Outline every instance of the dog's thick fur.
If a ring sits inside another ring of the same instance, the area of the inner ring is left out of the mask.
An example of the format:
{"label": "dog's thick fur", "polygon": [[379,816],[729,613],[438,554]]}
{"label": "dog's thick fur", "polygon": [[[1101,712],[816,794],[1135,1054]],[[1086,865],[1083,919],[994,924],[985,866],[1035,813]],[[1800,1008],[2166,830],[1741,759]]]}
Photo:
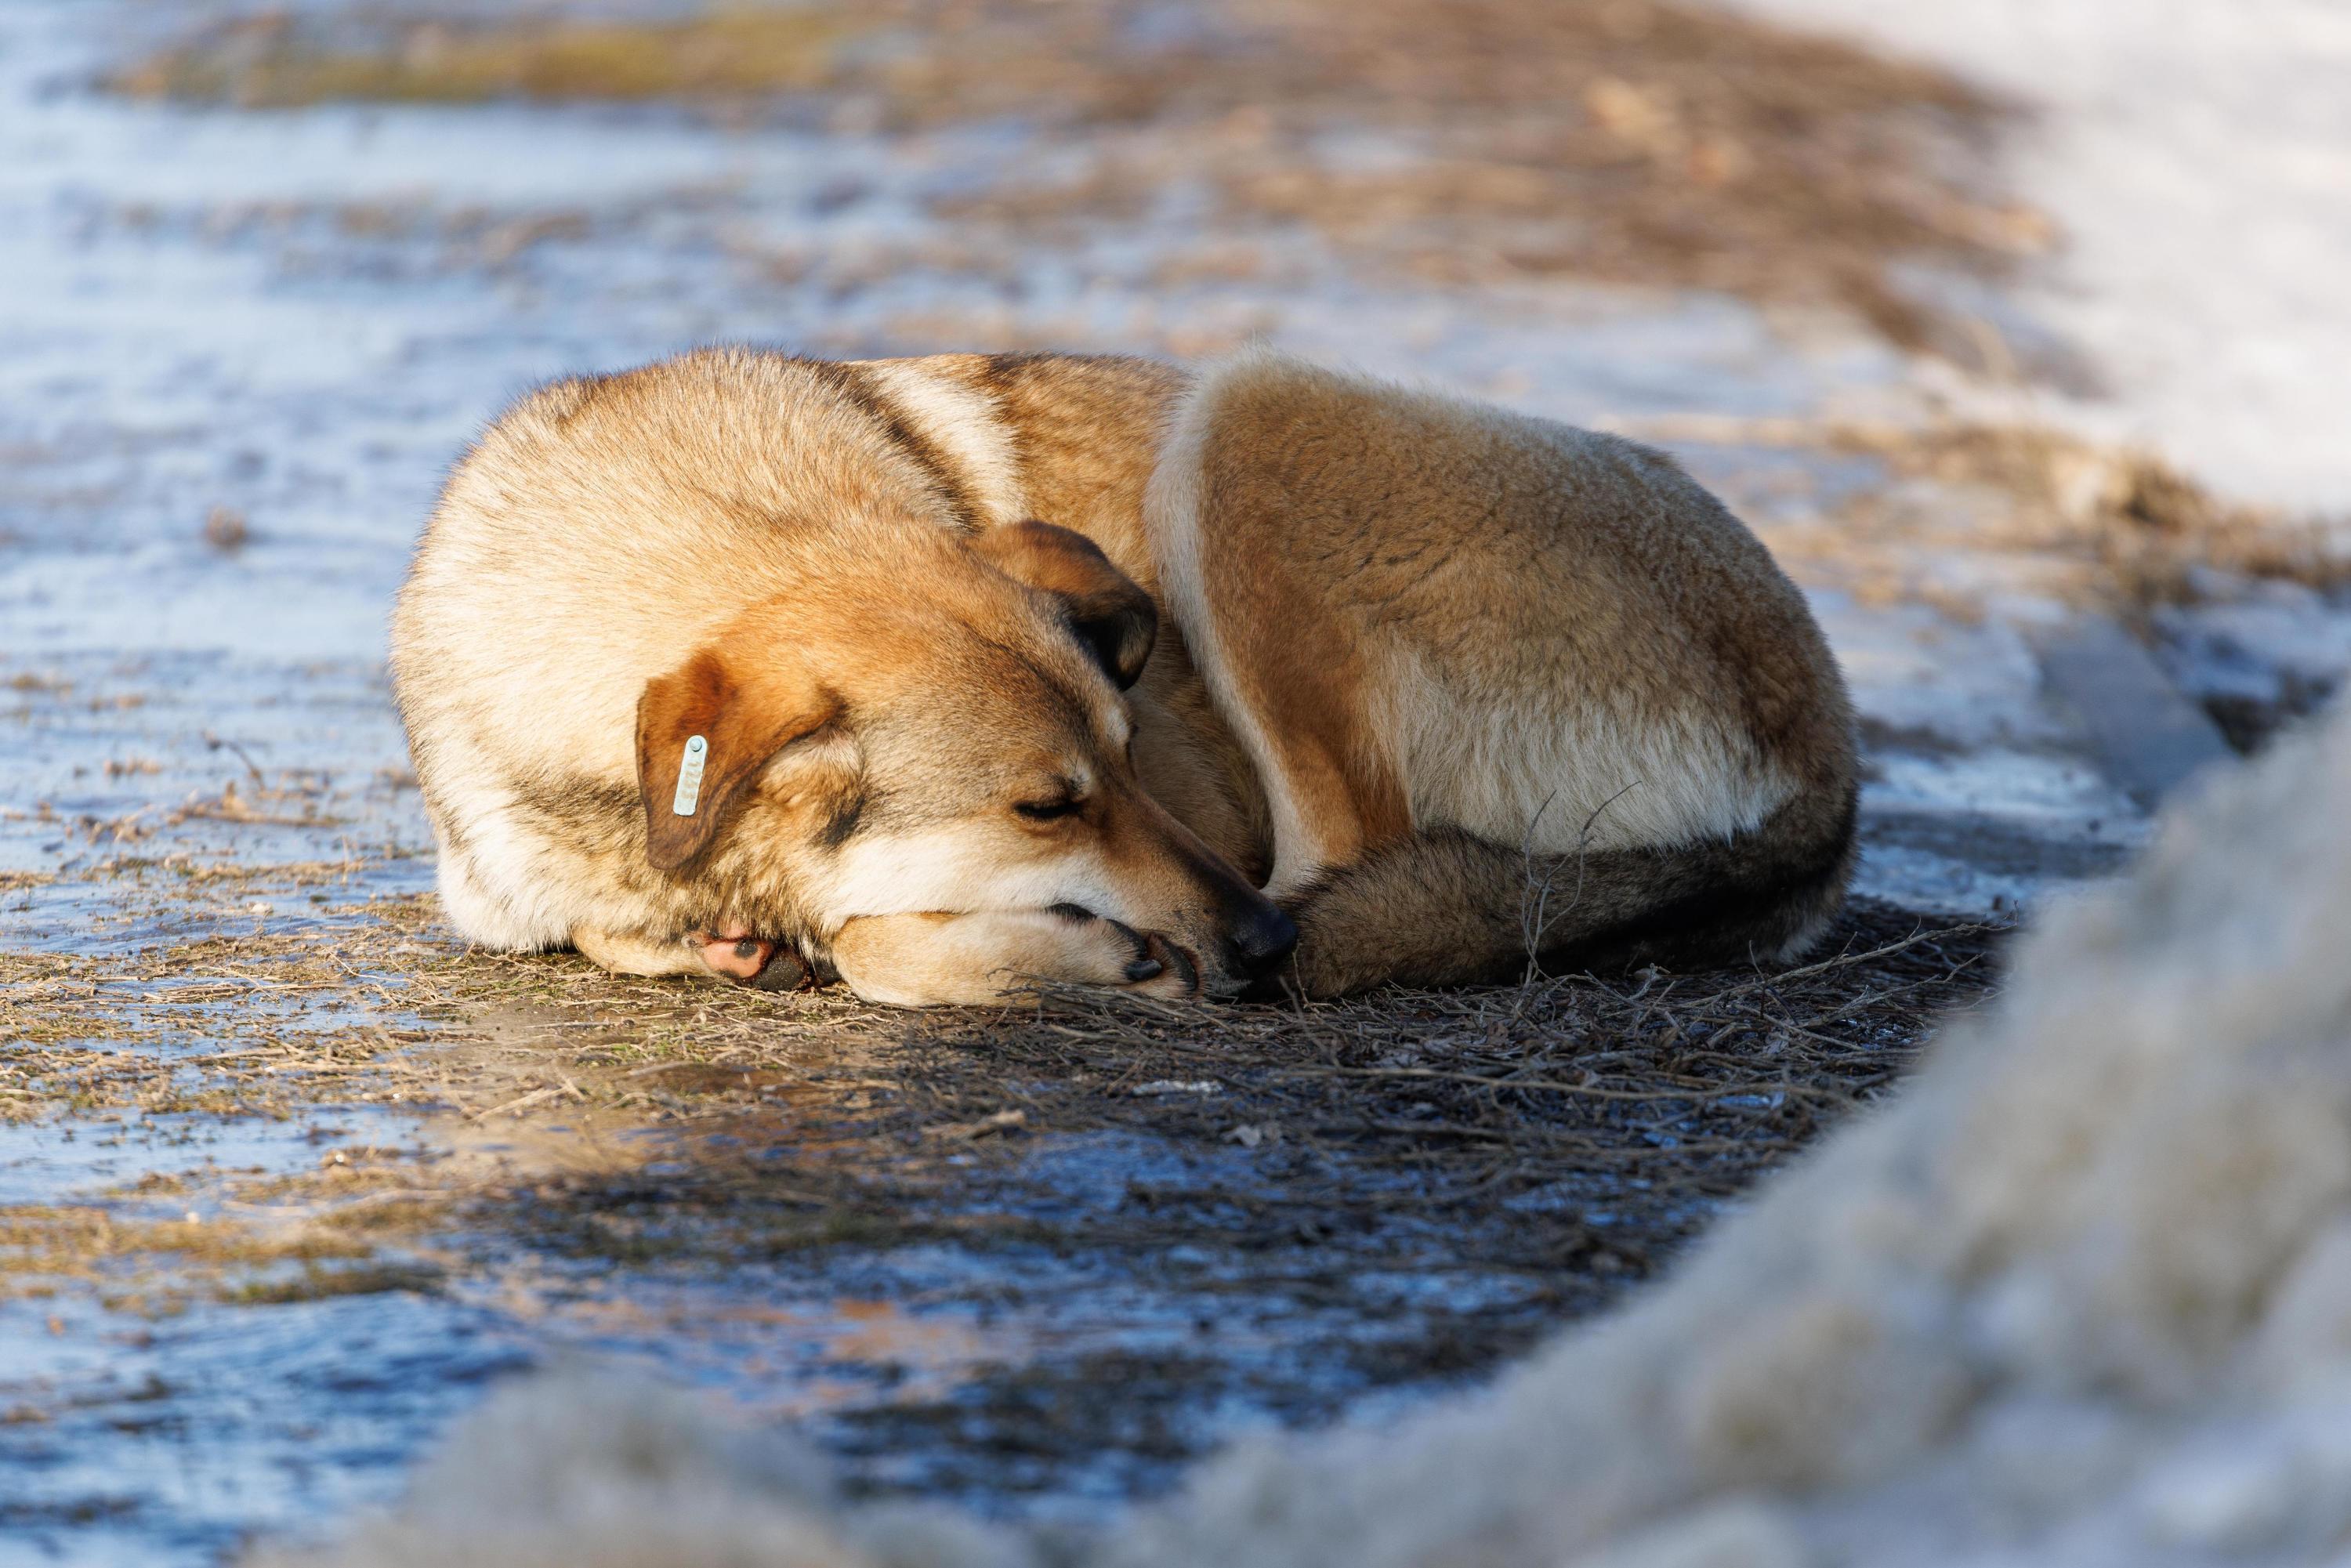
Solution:
{"label": "dog's thick fur", "polygon": [[[1250,353],[1198,376],[1135,360],[995,355],[837,364],[727,350],[540,390],[501,418],[456,471],[428,531],[393,621],[396,689],[443,854],[444,902],[469,937],[506,948],[575,945],[608,967],[643,973],[698,969],[722,934],[790,947],[878,1000],[976,1000],[1025,977],[1226,995],[1289,947],[1290,925],[1250,885],[1264,882],[1302,934],[1282,979],[1311,994],[1499,977],[1528,964],[1775,959],[1799,953],[1840,902],[1852,859],[1855,764],[1844,688],[1800,595],[1737,520],[1658,453],[1610,438]],[[713,763],[694,818],[668,809],[686,735],[708,737]]]}

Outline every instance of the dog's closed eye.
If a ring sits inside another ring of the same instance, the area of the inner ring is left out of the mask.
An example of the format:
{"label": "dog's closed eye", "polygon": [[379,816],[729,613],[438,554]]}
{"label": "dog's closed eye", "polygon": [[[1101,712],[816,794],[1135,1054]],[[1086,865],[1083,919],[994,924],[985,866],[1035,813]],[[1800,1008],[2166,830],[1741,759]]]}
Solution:
{"label": "dog's closed eye", "polygon": [[1055,800],[1017,803],[1013,809],[1019,815],[1032,821],[1049,821],[1072,815],[1080,809],[1081,802],[1073,798],[1065,796]]}

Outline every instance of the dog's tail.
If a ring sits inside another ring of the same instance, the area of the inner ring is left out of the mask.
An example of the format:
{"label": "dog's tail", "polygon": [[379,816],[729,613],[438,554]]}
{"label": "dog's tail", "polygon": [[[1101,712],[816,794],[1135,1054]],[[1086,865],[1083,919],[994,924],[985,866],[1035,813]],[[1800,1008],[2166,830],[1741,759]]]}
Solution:
{"label": "dog's tail", "polygon": [[1312,997],[1339,996],[1386,983],[1441,987],[1516,979],[1532,966],[1552,973],[1622,968],[1651,962],[1682,969],[1792,960],[1818,939],[1841,906],[1855,859],[1856,794],[1850,783],[1835,793],[1802,791],[1750,830],[1728,838],[1676,847],[1534,855],[1451,828],[1426,830],[1322,877],[1286,902],[1301,935],[1288,980]]}

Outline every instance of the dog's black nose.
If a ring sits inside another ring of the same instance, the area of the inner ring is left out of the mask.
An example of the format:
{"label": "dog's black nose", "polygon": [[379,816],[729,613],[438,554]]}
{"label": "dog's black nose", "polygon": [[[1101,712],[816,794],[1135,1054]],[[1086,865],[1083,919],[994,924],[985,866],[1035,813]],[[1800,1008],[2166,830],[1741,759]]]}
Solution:
{"label": "dog's black nose", "polygon": [[1240,924],[1227,939],[1233,968],[1252,980],[1278,969],[1288,958],[1296,946],[1299,933],[1294,922],[1286,913],[1269,904]]}

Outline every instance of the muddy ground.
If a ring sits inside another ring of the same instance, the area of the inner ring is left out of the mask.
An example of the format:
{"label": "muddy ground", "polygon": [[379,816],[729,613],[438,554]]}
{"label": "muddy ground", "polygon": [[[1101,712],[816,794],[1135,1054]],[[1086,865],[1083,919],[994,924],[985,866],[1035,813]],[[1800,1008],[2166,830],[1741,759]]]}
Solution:
{"label": "muddy ground", "polygon": [[[814,1430],[858,1489],[953,1497],[998,1513],[1097,1518],[1239,1431],[1424,1398],[1646,1279],[1756,1176],[1899,1079],[1941,1010],[1979,1001],[2020,916],[2129,853],[2176,774],[2146,735],[2246,750],[2327,698],[2351,654],[2339,530],[2213,498],[2150,457],[1984,421],[1955,387],[2090,373],[2003,313],[1999,288],[2064,237],[2003,193],[2001,154],[2031,116],[1922,67],[1647,1],[1499,5],[922,5],[877,8],[611,8],[590,26],[479,3],[423,18],[375,9],[0,5],[0,1562],[211,1562],[258,1532],[308,1532],[394,1491],[418,1450],[496,1378],[569,1355],[626,1361]],[[1205,1012],[1071,998],[935,1016],[597,976],[573,958],[465,952],[434,916],[431,850],[382,686],[381,612],[441,472],[471,430],[532,380],[729,338],[845,354],[1041,346],[1199,355],[1252,335],[1666,443],[1741,509],[1810,591],[1853,681],[1869,756],[1861,894],[1818,965],[1787,974],[1529,977],[1493,990]]]}

